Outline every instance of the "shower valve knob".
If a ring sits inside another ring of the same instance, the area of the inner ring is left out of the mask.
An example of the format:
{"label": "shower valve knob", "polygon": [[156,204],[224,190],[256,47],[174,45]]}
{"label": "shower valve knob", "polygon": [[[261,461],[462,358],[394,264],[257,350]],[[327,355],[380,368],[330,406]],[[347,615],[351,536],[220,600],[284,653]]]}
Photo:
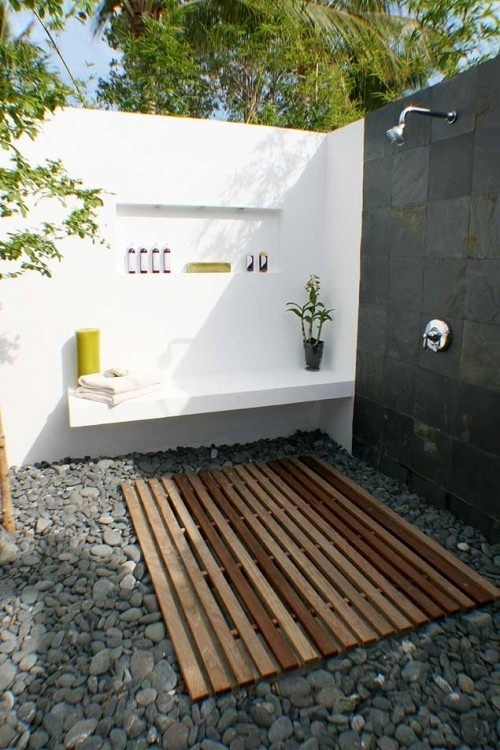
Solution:
{"label": "shower valve knob", "polygon": [[441,320],[432,320],[426,325],[423,336],[423,349],[427,348],[434,352],[443,351],[450,345],[450,329],[447,323]]}

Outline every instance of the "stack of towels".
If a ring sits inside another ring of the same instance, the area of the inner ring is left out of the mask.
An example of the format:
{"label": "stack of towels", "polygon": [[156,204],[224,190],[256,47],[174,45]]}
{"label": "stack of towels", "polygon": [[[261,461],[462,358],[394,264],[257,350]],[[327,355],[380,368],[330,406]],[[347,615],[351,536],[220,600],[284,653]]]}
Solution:
{"label": "stack of towels", "polygon": [[157,372],[130,372],[121,368],[113,368],[102,373],[87,374],[79,377],[76,395],[83,398],[105,403],[111,406],[115,406],[126,400],[138,397],[159,389],[162,384],[161,374]]}

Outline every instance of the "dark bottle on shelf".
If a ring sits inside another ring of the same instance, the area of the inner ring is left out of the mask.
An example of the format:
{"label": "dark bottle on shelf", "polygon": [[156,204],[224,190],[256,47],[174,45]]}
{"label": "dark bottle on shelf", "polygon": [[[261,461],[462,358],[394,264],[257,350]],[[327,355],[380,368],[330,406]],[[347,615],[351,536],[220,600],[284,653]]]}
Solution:
{"label": "dark bottle on shelf", "polygon": [[152,272],[156,274],[156,273],[160,273],[160,252],[157,246],[155,245],[152,250]]}
{"label": "dark bottle on shelf", "polygon": [[148,271],[148,252],[146,248],[142,247],[140,250],[140,273],[147,273]]}
{"label": "dark bottle on shelf", "polygon": [[254,269],[254,256],[250,254],[246,256],[246,270],[251,273]]}
{"label": "dark bottle on shelf", "polygon": [[132,274],[136,273],[136,252],[134,247],[130,246],[127,251],[127,263],[128,273]]}
{"label": "dark bottle on shelf", "polygon": [[259,255],[259,271],[262,272],[267,272],[268,268],[268,254],[265,252],[260,252]]}
{"label": "dark bottle on shelf", "polygon": [[167,244],[163,251],[163,269],[164,273],[170,273],[171,271],[171,251]]}

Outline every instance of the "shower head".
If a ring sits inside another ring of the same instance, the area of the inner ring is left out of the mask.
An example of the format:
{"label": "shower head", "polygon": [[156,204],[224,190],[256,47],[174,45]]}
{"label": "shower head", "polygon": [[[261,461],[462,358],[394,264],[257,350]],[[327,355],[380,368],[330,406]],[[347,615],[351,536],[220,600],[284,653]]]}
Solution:
{"label": "shower head", "polygon": [[421,107],[414,105],[410,105],[401,112],[398,125],[394,126],[386,131],[386,136],[391,143],[400,146],[404,144],[404,132],[406,116],[410,113],[425,115],[436,118],[444,119],[450,124],[454,123],[457,119],[457,115],[456,111],[444,112]]}
{"label": "shower head", "polygon": [[405,123],[397,125],[391,128],[386,131],[386,136],[392,144],[397,145],[402,145],[404,142],[404,133]]}

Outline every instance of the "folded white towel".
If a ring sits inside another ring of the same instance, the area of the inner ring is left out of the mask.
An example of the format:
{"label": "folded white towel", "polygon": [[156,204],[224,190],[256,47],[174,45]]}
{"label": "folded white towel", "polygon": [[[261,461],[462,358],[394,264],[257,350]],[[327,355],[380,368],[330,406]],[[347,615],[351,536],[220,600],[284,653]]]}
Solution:
{"label": "folded white towel", "polygon": [[79,385],[87,389],[95,389],[105,394],[112,395],[120,394],[155,385],[160,385],[162,382],[162,374],[157,371],[137,371],[121,376],[110,377],[101,373],[90,374],[80,376],[78,380]]}
{"label": "folded white towel", "polygon": [[127,400],[142,396],[160,389],[161,384],[154,384],[152,385],[127,391],[122,393],[117,393],[113,394],[103,390],[104,389],[90,388],[80,386],[76,389],[75,393],[78,397],[105,403],[111,406],[115,406]]}

